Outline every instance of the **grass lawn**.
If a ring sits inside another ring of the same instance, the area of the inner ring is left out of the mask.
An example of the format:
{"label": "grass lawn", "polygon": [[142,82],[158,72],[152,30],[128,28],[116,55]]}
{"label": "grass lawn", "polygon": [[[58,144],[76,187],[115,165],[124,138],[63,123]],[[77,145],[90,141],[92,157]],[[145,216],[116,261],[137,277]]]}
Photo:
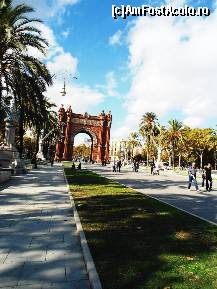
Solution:
{"label": "grass lawn", "polygon": [[114,182],[89,171],[73,171],[65,166],[65,171],[88,242],[98,272],[104,289],[201,289],[212,289],[217,288],[217,227],[182,212],[152,199]]}

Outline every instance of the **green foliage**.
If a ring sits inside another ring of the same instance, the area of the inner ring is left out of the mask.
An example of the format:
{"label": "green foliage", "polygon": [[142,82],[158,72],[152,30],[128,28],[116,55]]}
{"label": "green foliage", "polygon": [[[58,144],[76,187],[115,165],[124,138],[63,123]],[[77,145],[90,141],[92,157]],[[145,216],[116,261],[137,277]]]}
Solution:
{"label": "green foliage", "polygon": [[74,147],[73,150],[73,157],[76,158],[89,158],[91,153],[91,149],[90,146],[88,146],[84,144],[80,144],[80,145]]}
{"label": "green foliage", "polygon": [[199,166],[203,166],[203,162],[210,162],[213,166],[216,164],[217,136],[217,131],[210,128],[196,128],[192,129],[184,125],[176,119],[168,120],[168,127],[161,126],[155,113],[149,112],[143,115],[139,128],[139,133],[143,138],[145,148],[146,146],[147,159],[154,158],[160,160],[168,161],[168,157],[172,159],[173,167],[182,164],[186,164],[190,162],[196,161]]}
{"label": "green foliage", "polygon": [[24,4],[14,5],[13,1],[5,1],[0,2],[0,78],[0,114],[2,117],[0,124],[5,116],[5,112],[8,105],[7,101],[8,95],[11,95],[15,102],[17,110],[19,114],[19,147],[21,156],[23,149],[23,139],[25,131],[29,127],[36,131],[36,143],[38,143],[38,139],[42,129],[49,130],[55,128],[57,124],[57,116],[50,110],[54,105],[47,100],[44,94],[47,87],[52,84],[52,78],[45,64],[37,58],[30,55],[29,47],[39,52],[43,55],[46,55],[48,46],[47,40],[41,36],[41,31],[34,25],[41,22],[39,19],[29,18],[29,14],[35,11],[30,7]]}

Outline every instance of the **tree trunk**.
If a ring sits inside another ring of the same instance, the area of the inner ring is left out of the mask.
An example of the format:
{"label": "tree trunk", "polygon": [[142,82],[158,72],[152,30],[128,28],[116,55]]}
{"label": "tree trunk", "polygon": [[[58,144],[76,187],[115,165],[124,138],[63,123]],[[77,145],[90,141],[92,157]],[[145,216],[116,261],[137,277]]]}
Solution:
{"label": "tree trunk", "polygon": [[181,166],[181,155],[179,155],[179,169]]}
{"label": "tree trunk", "polygon": [[175,169],[175,153],[173,148],[172,153],[172,159],[173,169]]}
{"label": "tree trunk", "polygon": [[159,145],[157,148],[157,162],[160,163],[161,161],[161,157],[162,149]]}
{"label": "tree trunk", "polygon": [[203,166],[203,153],[201,153],[200,158],[200,167],[202,170]]}
{"label": "tree trunk", "polygon": [[22,158],[23,152],[23,147],[24,149],[23,145],[24,131],[24,111],[22,107],[21,107],[20,111],[19,122],[19,152],[20,158]]}
{"label": "tree trunk", "polygon": [[169,165],[171,168],[172,165],[171,154],[169,157]]}
{"label": "tree trunk", "polygon": [[147,168],[149,164],[149,152],[147,148]]}
{"label": "tree trunk", "polygon": [[38,153],[39,149],[39,141],[41,133],[41,131],[42,130],[38,129],[36,131],[36,149],[35,147],[36,155]]}

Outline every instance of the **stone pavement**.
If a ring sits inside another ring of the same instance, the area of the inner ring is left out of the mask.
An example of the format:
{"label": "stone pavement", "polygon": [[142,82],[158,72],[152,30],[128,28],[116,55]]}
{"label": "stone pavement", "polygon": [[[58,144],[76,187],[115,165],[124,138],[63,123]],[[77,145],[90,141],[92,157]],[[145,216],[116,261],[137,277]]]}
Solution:
{"label": "stone pavement", "polygon": [[66,186],[64,180],[62,166],[55,165],[54,167],[43,167],[37,170],[34,170],[26,175],[14,177],[10,182],[5,184],[3,189],[0,187],[0,288],[9,289],[15,288],[20,289],[88,289],[90,288],[79,240]]}
{"label": "stone pavement", "polygon": [[184,176],[177,176],[176,174],[169,172],[160,172],[160,175],[152,175],[148,172],[132,172],[132,169],[128,169],[122,168],[121,173],[113,173],[110,165],[103,167],[99,165],[88,165],[87,168],[96,172],[108,178],[110,178],[136,190],[146,195],[150,196],[193,214],[212,222],[217,224],[217,190],[215,182],[214,183],[213,191],[209,192],[204,191],[200,186],[201,192],[196,192],[194,186],[192,186],[191,190],[187,190],[188,181],[188,177]]}

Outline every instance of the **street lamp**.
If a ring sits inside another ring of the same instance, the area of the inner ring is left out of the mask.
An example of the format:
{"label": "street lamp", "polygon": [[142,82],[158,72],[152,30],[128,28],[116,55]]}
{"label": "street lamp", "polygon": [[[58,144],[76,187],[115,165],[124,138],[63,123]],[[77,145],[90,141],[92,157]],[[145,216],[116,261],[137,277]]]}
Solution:
{"label": "street lamp", "polygon": [[52,75],[51,78],[60,77],[58,76],[63,76],[63,79],[64,85],[61,92],[60,92],[62,95],[63,96],[67,95],[66,94],[66,78],[67,76],[72,78],[73,79],[79,80],[77,79],[79,78],[70,73],[64,72],[63,73],[55,74]]}

